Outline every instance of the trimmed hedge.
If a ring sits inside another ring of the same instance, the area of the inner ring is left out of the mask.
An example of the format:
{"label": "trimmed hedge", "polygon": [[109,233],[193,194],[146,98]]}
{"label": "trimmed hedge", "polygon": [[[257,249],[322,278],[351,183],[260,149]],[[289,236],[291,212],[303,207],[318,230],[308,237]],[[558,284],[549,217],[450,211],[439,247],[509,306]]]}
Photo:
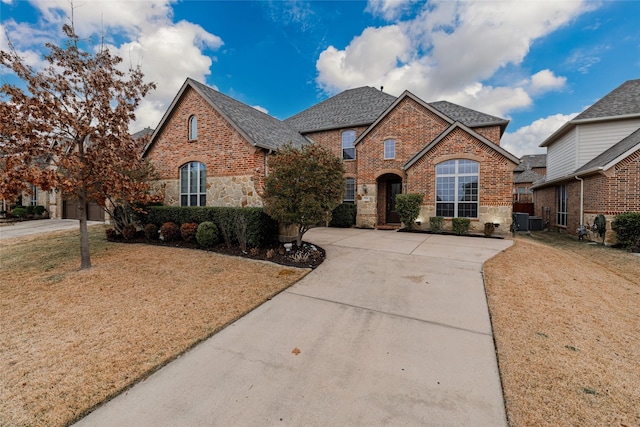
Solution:
{"label": "trimmed hedge", "polygon": [[423,194],[408,193],[406,194],[400,194],[396,195],[396,210],[400,216],[400,220],[404,223],[406,229],[410,230],[414,228],[415,221],[420,214],[420,209],[423,199]]}
{"label": "trimmed hedge", "polygon": [[438,233],[442,232],[444,225],[444,217],[440,216],[434,216],[436,217],[431,217],[429,218],[430,230],[434,233]]}
{"label": "trimmed hedge", "polygon": [[148,214],[140,216],[144,224],[151,223],[158,225],[168,222],[172,222],[180,226],[187,223],[194,223],[198,224],[208,221],[214,223],[218,229],[224,233],[228,231],[229,243],[237,244],[245,236],[238,237],[236,224],[238,215],[242,215],[246,221],[246,243],[248,247],[262,247],[277,234],[278,226],[277,222],[267,215],[262,208],[247,207],[243,208],[231,207],[186,207],[164,206],[151,206],[146,208]]}
{"label": "trimmed hedge", "polygon": [[357,205],[350,203],[342,203],[335,208],[332,212],[331,220],[328,226],[335,227],[348,228],[356,224]]}
{"label": "trimmed hedge", "polygon": [[640,212],[628,212],[616,215],[612,223],[612,227],[617,236],[617,242],[628,249],[640,249]]}
{"label": "trimmed hedge", "polygon": [[455,234],[460,235],[464,235],[468,234],[470,227],[471,220],[468,218],[454,217],[456,218],[452,218],[452,229]]}

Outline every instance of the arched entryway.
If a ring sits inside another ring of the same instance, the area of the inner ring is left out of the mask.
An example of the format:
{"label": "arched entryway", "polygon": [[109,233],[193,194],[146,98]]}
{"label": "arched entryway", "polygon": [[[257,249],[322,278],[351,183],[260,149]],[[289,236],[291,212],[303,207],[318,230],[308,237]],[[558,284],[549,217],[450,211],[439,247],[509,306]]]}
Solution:
{"label": "arched entryway", "polygon": [[395,196],[402,193],[402,177],[394,173],[387,173],[377,177],[377,190],[378,198],[377,202],[378,212],[378,225],[400,225],[400,218],[396,210]]}

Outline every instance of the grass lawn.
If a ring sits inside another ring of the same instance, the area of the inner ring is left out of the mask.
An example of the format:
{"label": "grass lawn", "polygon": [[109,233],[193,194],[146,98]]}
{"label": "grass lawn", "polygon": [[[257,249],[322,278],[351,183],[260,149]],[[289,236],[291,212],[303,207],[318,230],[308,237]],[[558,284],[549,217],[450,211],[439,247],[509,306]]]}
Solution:
{"label": "grass lawn", "polygon": [[513,246],[487,262],[484,268],[485,280],[509,422],[510,426],[640,426],[640,257],[623,251],[578,241],[572,237],[552,232],[518,236]]}
{"label": "grass lawn", "polygon": [[225,256],[209,252],[157,246],[119,244],[106,241],[102,225],[89,228],[93,268],[80,272],[78,232],[63,232],[0,241],[0,404],[0,426],[62,426],[70,423],[98,404],[120,392],[300,279],[308,270]]}

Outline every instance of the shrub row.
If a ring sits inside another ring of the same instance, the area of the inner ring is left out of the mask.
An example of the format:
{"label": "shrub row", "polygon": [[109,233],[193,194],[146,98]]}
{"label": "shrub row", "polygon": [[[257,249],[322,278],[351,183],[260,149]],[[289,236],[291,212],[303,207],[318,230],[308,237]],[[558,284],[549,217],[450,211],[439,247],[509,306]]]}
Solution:
{"label": "shrub row", "polygon": [[612,227],[616,234],[618,243],[624,246],[625,248],[635,250],[640,249],[640,212],[629,212],[616,215],[612,223]]}
{"label": "shrub row", "polygon": [[43,215],[46,210],[44,206],[40,205],[35,206],[31,205],[25,206],[16,206],[12,208],[10,212],[11,216],[19,218],[26,218],[27,216],[34,215],[39,216]]}
{"label": "shrub row", "polygon": [[[178,226],[178,236],[180,236],[180,227],[186,224],[194,224],[187,233],[189,236],[197,234],[197,225],[206,222],[212,222],[219,231],[227,245],[239,244],[244,251],[248,247],[262,247],[277,234],[278,224],[260,208],[214,207],[185,207],[163,206],[146,207],[147,214],[140,215],[141,224],[153,224],[160,227],[167,223],[173,223]],[[160,234],[164,236],[161,228]]]}

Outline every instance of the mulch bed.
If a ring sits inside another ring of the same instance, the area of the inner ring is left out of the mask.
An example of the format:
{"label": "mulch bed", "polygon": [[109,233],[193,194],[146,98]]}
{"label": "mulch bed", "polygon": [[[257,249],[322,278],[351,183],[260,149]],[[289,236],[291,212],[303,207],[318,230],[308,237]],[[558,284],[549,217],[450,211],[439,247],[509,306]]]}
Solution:
{"label": "mulch bed", "polygon": [[203,248],[197,242],[177,241],[166,242],[158,239],[154,240],[147,239],[142,232],[138,232],[136,236],[132,239],[126,239],[121,235],[107,240],[115,242],[145,244],[159,246],[174,247],[183,248],[213,252],[220,254],[250,259],[267,261],[286,266],[315,269],[324,261],[326,254],[324,249],[316,245],[304,241],[299,249],[294,242],[289,252],[282,243],[274,241],[263,247],[255,248],[250,248],[245,252],[238,246],[234,246],[228,247],[224,242],[210,248]]}

